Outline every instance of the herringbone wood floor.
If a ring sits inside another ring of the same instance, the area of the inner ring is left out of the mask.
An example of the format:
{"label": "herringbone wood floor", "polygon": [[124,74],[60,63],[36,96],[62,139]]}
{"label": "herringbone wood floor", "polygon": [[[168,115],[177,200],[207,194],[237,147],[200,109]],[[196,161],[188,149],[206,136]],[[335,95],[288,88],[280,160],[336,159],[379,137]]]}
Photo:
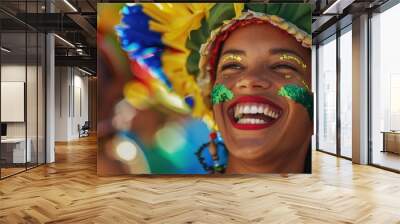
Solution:
{"label": "herringbone wood floor", "polygon": [[118,177],[97,177],[96,172],[96,142],[94,137],[67,144],[57,145],[57,163],[40,167],[7,179],[0,181],[0,223],[173,223],[382,223],[400,223],[400,175],[367,166],[352,165],[350,161],[336,158],[316,151],[313,155],[313,175],[291,175],[287,178],[276,175],[251,175],[215,177],[186,176],[182,177],[173,176],[141,177],[124,176]]}

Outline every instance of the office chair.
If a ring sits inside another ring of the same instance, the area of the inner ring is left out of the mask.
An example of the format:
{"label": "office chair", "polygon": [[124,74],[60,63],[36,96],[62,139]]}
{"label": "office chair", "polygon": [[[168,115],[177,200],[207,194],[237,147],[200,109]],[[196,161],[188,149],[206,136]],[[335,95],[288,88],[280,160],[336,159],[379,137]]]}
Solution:
{"label": "office chair", "polygon": [[79,134],[79,138],[81,137],[85,137],[89,136],[89,134],[90,126],[89,121],[85,121],[84,125],[81,126],[81,128],[79,124],[78,126]]}

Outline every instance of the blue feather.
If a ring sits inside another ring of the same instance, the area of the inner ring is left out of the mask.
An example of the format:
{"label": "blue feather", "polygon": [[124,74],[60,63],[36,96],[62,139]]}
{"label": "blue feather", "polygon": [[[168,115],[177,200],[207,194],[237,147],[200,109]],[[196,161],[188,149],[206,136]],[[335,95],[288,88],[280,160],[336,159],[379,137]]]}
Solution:
{"label": "blue feather", "polygon": [[165,47],[162,41],[161,34],[150,30],[149,25],[150,17],[144,13],[141,5],[127,5],[122,8],[121,13],[123,15],[122,24],[115,27],[116,34],[119,36],[122,49],[126,51],[131,59],[137,61],[141,64],[146,66],[149,69],[152,76],[162,81],[167,87],[171,89],[172,85],[162,68],[162,63],[161,59],[162,53]]}

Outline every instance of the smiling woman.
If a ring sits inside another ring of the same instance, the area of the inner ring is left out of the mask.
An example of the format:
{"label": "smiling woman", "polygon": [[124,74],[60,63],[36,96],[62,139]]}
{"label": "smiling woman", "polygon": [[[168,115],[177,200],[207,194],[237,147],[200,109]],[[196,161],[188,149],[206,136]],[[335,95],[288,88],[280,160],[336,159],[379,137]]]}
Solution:
{"label": "smiling woman", "polygon": [[[302,47],[297,40],[280,29],[268,23],[261,24],[253,23],[233,31],[225,41],[221,49],[221,56],[216,69],[216,79],[215,83],[222,84],[232,91],[235,96],[233,100],[214,105],[213,109],[216,121],[229,151],[229,158],[227,166],[227,173],[272,173],[281,172],[300,173],[304,172],[306,156],[309,150],[310,138],[312,134],[312,120],[309,116],[307,107],[296,100],[296,96],[303,98],[311,94],[307,91],[301,91],[306,88],[302,81],[310,85],[310,66],[304,66],[310,63],[311,58],[310,49]],[[290,90],[290,85],[299,91]],[[241,58],[239,60],[229,58]]]}
{"label": "smiling woman", "polygon": [[[311,82],[311,9],[309,4],[277,4],[233,3],[141,3],[125,5],[121,10],[122,19],[116,30],[121,47],[129,56],[135,80],[125,86],[125,100],[140,111],[144,105],[138,102],[137,91],[132,87],[140,85],[148,89],[149,98],[139,96],[149,105],[160,107],[196,119],[200,119],[208,126],[210,139],[192,153],[190,144],[192,135],[184,134],[187,144],[172,152],[177,153],[182,150],[196,156],[205,173],[309,173],[311,169],[310,143],[312,134],[313,98],[310,90]],[[176,160],[170,150],[168,154],[170,161]],[[148,152],[144,149],[146,157],[157,151]],[[190,161],[192,157],[188,156],[183,161]],[[152,162],[148,159],[150,169]]]}

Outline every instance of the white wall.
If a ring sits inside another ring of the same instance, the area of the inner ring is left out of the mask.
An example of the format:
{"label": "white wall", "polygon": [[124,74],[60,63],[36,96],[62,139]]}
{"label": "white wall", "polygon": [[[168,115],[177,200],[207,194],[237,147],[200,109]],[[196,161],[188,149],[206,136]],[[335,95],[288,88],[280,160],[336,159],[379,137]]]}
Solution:
{"label": "white wall", "polygon": [[[1,81],[8,82],[25,82],[25,77],[26,73],[25,69],[25,63],[24,65],[14,64],[6,64],[1,66]],[[7,136],[10,137],[25,137],[25,122],[14,122],[8,123],[7,121]],[[28,97],[32,96],[36,97],[36,90],[33,92],[28,92],[27,95]],[[32,66],[28,66],[27,69],[29,75],[33,69],[37,69]],[[5,110],[8,108],[1,108],[1,110]],[[28,118],[28,120],[32,120],[29,117]]]}
{"label": "white wall", "polygon": [[81,72],[78,69],[70,67],[56,67],[56,75],[55,108],[55,124],[56,128],[55,137],[55,141],[68,141],[76,139],[79,137],[78,128],[78,124],[82,126],[88,119],[88,78]]}
{"label": "white wall", "polygon": [[[44,94],[45,90],[43,88],[44,84],[43,79],[44,75],[41,66],[38,67],[29,65],[15,63],[13,64],[3,64],[1,67],[1,82],[22,82],[26,83],[26,106],[24,105],[22,109],[24,114],[26,111],[27,120],[23,122],[7,122],[7,138],[25,138],[25,134],[29,140],[30,139],[32,154],[32,161],[36,163],[36,158],[39,158],[39,163],[44,163],[44,152],[45,148],[44,135],[45,134],[44,127],[45,123],[44,118]],[[10,108],[1,108],[1,110],[10,110]],[[40,155],[37,157],[37,152]],[[7,97],[6,95],[1,97]]]}

